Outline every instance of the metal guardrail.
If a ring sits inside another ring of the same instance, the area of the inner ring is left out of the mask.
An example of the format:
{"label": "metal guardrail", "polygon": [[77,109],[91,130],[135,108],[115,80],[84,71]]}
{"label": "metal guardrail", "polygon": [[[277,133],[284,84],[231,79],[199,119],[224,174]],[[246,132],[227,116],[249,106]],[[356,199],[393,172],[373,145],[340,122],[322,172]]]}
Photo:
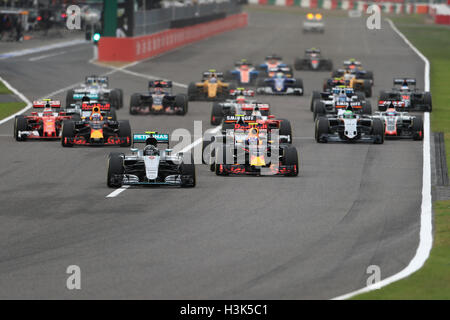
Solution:
{"label": "metal guardrail", "polygon": [[138,11],[134,13],[134,36],[139,36],[153,33],[164,30],[169,29],[172,23],[177,21],[200,18],[221,14],[228,15],[235,14],[241,12],[242,8],[239,0],[226,1],[195,5],[190,5],[182,7],[174,7],[148,10],[144,11]]}

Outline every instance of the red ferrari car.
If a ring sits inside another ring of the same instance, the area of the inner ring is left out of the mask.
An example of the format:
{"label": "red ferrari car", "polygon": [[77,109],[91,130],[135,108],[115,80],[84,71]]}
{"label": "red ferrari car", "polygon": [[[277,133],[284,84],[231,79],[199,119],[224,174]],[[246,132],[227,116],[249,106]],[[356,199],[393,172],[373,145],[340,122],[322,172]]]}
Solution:
{"label": "red ferrari car", "polygon": [[29,116],[19,115],[15,117],[14,130],[14,138],[18,141],[24,141],[28,139],[60,139],[61,134],[62,122],[65,120],[71,119],[71,116],[67,116],[65,112],[57,111],[61,106],[60,101],[53,101],[50,99],[45,99],[41,101],[34,101],[33,104],[34,111]]}

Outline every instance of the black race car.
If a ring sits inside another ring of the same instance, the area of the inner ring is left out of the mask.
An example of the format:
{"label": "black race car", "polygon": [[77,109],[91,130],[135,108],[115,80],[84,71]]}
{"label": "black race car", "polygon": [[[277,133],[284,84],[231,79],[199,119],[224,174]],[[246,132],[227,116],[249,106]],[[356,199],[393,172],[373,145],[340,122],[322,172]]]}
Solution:
{"label": "black race car", "polygon": [[319,71],[326,70],[331,71],[333,68],[333,63],[331,59],[326,59],[322,57],[320,49],[313,48],[305,50],[305,54],[304,58],[296,58],[294,64],[295,70],[304,70]]}
{"label": "black race car", "polygon": [[421,91],[416,88],[416,79],[408,78],[394,78],[394,88],[389,91],[381,91],[379,98],[379,111],[386,111],[390,101],[402,102],[404,103],[397,103],[395,107],[398,111],[425,111],[432,112],[432,97],[430,92]]}
{"label": "black race car", "polygon": [[182,94],[172,95],[172,81],[158,80],[150,81],[148,85],[149,89],[149,93],[135,93],[131,95],[129,112],[133,115],[152,114],[164,114],[185,115],[188,110],[188,98],[186,94]]}

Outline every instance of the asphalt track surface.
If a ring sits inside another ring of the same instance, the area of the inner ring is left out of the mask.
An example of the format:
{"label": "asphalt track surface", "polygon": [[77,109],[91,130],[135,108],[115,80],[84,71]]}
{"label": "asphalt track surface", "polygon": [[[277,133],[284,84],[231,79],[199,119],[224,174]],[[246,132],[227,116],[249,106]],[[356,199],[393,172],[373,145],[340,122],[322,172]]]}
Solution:
{"label": "asphalt track surface", "polygon": [[[361,144],[318,144],[313,140],[314,125],[309,107],[311,91],[320,87],[328,73],[298,72],[305,82],[305,97],[261,97],[262,101],[270,102],[274,115],[292,120],[295,142],[301,158],[301,174],[297,177],[217,177],[205,166],[197,165],[197,187],[193,189],[158,188],[144,189],[128,189],[113,198],[105,198],[112,190],[106,187],[106,159],[109,151],[127,151],[110,148],[62,148],[59,142],[16,142],[12,137],[12,120],[0,126],[0,244],[0,298],[230,299],[327,299],[364,287],[366,283],[368,265],[379,265],[383,279],[403,269],[413,257],[419,241],[422,164],[422,143],[414,141],[388,141],[383,145]],[[235,59],[246,58],[258,63],[268,54],[277,53],[290,63],[308,47],[317,46],[338,65],[344,59],[355,57],[376,74],[374,92],[392,87],[392,78],[396,76],[417,77],[419,87],[423,87],[423,63],[384,21],[381,30],[367,30],[363,19],[328,18],[324,35],[301,35],[301,16],[287,13],[251,12],[249,27],[220,35],[146,61],[130,68],[133,72],[165,78],[184,84],[199,79],[201,72],[212,67],[221,70],[231,67]],[[87,75],[107,73],[112,70],[90,64],[92,50],[89,44],[60,50],[68,53],[32,62],[28,56],[0,61],[2,76],[31,100],[80,81]],[[118,112],[119,119],[130,119],[133,131],[150,129],[169,133],[180,127],[192,131],[194,120],[202,120],[204,129],[209,127],[211,103],[191,102],[187,116],[130,116],[127,109],[130,94],[146,90],[147,79],[117,71],[110,75],[111,86],[124,88],[126,107]],[[66,290],[66,267],[77,264],[81,268],[82,290]],[[181,86],[174,91],[186,92]],[[56,97],[64,100],[64,93]]]}

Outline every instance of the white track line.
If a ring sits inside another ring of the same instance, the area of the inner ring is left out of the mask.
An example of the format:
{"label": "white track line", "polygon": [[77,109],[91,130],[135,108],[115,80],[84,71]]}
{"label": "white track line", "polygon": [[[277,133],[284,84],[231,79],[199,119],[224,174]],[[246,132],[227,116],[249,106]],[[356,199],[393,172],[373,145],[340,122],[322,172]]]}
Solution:
{"label": "white track line", "polygon": [[16,95],[23,101],[26,103],[26,106],[22,109],[15,113],[1,120],[0,121],[0,125],[14,118],[15,116],[20,114],[31,108],[32,104],[30,100],[21,93],[13,87],[5,80],[1,77],[0,76],[0,81],[11,91]]}
{"label": "white track line", "polygon": [[[378,289],[399,280],[407,277],[421,268],[429,256],[432,246],[433,239],[432,226],[432,208],[431,185],[430,145],[430,116],[429,112],[424,112],[424,129],[423,152],[423,174],[422,197],[421,211],[420,230],[420,240],[415,255],[406,268],[395,274],[377,283],[349,293],[334,298],[334,300],[341,300],[350,298],[358,294]],[[386,19],[392,28],[425,63],[424,77],[425,87],[425,91],[430,91],[430,64],[428,59],[415,47],[411,43],[395,26],[390,19]]]}
{"label": "white track line", "polygon": [[48,51],[53,49],[64,48],[76,45],[85,44],[89,42],[85,40],[70,40],[72,41],[67,41],[54,44],[45,46],[17,51],[0,54],[0,60],[12,58],[27,55]]}
{"label": "white track line", "polygon": [[60,55],[67,53],[67,51],[63,51],[59,52],[51,54],[44,55],[36,57],[34,57],[27,60],[33,62],[35,61],[38,61],[43,59],[52,57]]}
{"label": "white track line", "polygon": [[106,196],[106,198],[111,198],[115,197],[130,187],[127,185],[123,186],[122,187],[117,189]]}

